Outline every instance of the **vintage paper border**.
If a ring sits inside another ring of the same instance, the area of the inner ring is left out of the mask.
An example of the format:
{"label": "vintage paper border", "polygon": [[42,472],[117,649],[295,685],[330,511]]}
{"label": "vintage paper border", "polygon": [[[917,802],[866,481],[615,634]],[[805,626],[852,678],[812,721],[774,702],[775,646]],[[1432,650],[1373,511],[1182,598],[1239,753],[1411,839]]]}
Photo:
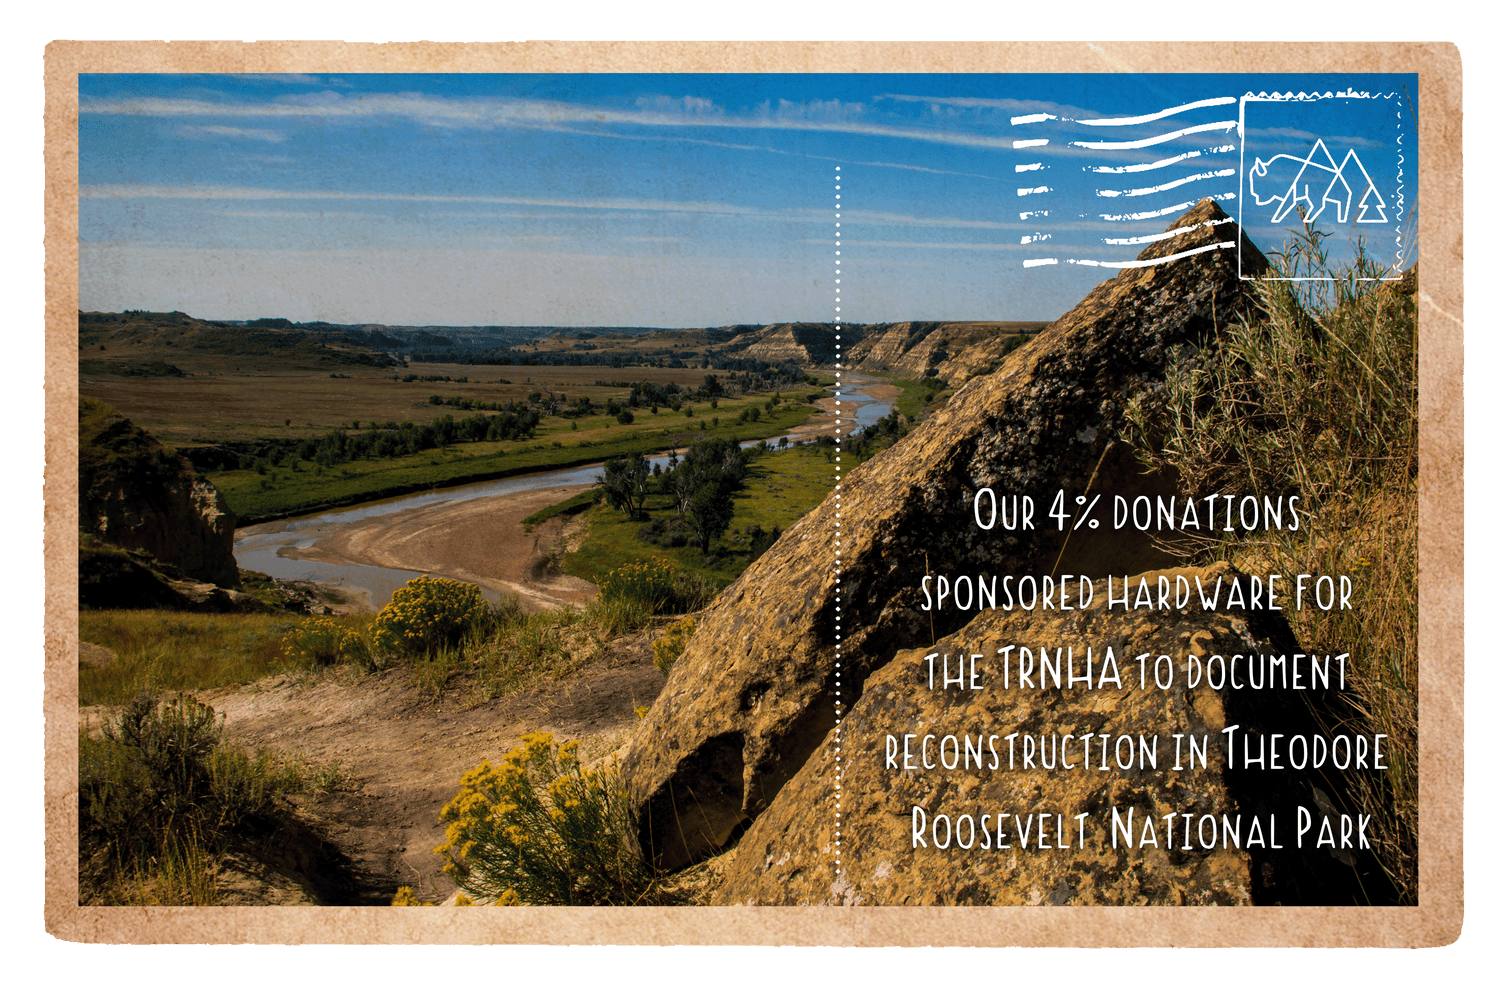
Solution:
{"label": "vintage paper border", "polygon": [[[287,42],[55,42],[46,49],[46,387],[45,554],[46,930],[59,938],[83,942],[451,943],[1054,946],[1441,946],[1458,939],[1463,923],[1463,351],[1461,63],[1452,43],[1216,44],[545,42],[490,44]],[[79,72],[1119,72],[1215,72],[1415,72],[1419,74],[1422,286],[1419,309],[1421,474],[1420,507],[1421,772],[1420,905],[1414,907],[1210,910],[1077,908],[529,909],[391,908],[114,908],[77,906],[76,808],[77,508],[78,95]]]}

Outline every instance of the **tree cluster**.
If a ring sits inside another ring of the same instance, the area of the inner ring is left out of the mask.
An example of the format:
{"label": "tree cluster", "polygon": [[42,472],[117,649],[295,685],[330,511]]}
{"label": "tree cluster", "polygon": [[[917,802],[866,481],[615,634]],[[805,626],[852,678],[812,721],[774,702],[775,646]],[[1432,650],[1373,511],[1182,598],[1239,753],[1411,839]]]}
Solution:
{"label": "tree cluster", "polygon": [[748,458],[736,443],[723,437],[696,441],[680,460],[673,452],[664,471],[658,464],[655,472],[639,454],[606,462],[604,473],[597,481],[610,505],[625,510],[632,519],[644,519],[645,497],[653,492],[669,496],[680,520],[686,527],[691,539],[706,555],[713,540],[723,535],[728,529],[734,513],[733,494],[743,487],[748,468]]}
{"label": "tree cluster", "polygon": [[[408,422],[373,425],[369,431],[352,434],[340,427],[319,438],[300,441],[291,453],[296,460],[313,462],[324,467],[360,459],[400,457],[439,447],[480,441],[527,440],[534,436],[540,417],[535,410],[520,408],[515,412],[473,415],[461,418],[445,415],[428,424]],[[272,465],[278,464],[286,452],[281,449],[273,449],[268,456]],[[249,462],[241,460],[241,467],[254,467],[257,463],[252,455]]]}

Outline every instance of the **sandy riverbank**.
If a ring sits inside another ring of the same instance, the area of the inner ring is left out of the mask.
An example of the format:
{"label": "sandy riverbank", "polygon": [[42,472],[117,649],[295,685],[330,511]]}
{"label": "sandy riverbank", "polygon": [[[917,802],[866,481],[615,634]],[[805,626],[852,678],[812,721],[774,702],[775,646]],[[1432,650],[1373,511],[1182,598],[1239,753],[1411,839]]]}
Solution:
{"label": "sandy riverbank", "polygon": [[551,519],[528,534],[521,523],[527,515],[566,499],[589,486],[577,485],[519,492],[485,498],[446,502],[361,520],[339,527],[307,548],[285,547],[278,552],[283,557],[343,565],[358,564],[418,571],[469,581],[498,592],[516,594],[527,610],[588,603],[598,590],[592,584],[560,572],[553,560],[567,549],[567,525],[563,518]]}
{"label": "sandy riverbank", "polygon": [[[827,397],[815,402],[822,412],[801,425],[790,430],[789,434],[794,441],[807,441],[823,436],[834,436],[837,430],[847,435],[851,427],[855,406],[848,401],[843,401],[842,405],[836,405],[835,398]],[[877,401],[893,404],[903,391],[897,386],[886,383],[876,383],[871,385],[854,385],[852,389]],[[842,418],[833,416],[836,410],[843,410]]]}

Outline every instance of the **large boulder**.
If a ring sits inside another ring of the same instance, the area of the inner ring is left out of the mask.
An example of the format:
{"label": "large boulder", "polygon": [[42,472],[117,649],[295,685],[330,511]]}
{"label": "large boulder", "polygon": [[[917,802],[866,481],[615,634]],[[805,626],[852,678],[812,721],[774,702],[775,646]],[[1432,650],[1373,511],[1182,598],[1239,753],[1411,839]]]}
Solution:
{"label": "large boulder", "polygon": [[[1316,845],[1325,815],[1336,833],[1346,795],[1337,772],[1293,771],[1246,770],[1241,749],[1226,769],[1224,728],[1236,726],[1235,744],[1271,735],[1322,734],[1304,691],[1187,687],[1190,656],[1294,653],[1297,647],[1279,613],[1204,610],[1195,599],[1184,609],[1112,611],[1100,602],[1084,612],[990,610],[934,646],[905,650],[867,679],[862,698],[745,835],[715,896],[715,904],[1125,905],[1142,904],[1341,904],[1361,900],[1354,864],[1369,867],[1370,854]],[[1008,676],[1003,670],[1002,646],[1069,647],[1080,678],[1091,645],[1094,686],[1021,688],[1019,650],[1012,651]],[[959,654],[976,654],[980,689],[943,688],[942,663],[933,661],[935,688],[929,689],[928,653],[948,654],[950,676],[959,677]],[[1209,585],[1238,577],[1226,563],[1205,569],[1174,569],[1146,575]],[[1157,686],[1158,658],[1166,654],[1175,668],[1170,687]],[[1107,648],[1117,660],[1119,683],[1104,683]],[[1299,808],[1310,829],[1302,848],[1296,848]],[[1141,653],[1149,653],[1146,687],[1139,686]],[[1191,742],[1208,754],[1188,767]],[[1253,678],[1241,660],[1238,682]],[[966,759],[971,740],[981,755]],[[1027,739],[1035,752],[1027,769]]]}
{"label": "large boulder", "polygon": [[[1240,231],[1211,200],[1204,200],[1172,225],[1179,234],[1152,244],[1139,255],[1143,262],[1197,250],[1187,257],[1123,270],[1002,363],[995,373],[971,380],[940,410],[895,446],[847,475],[838,491],[784,534],[711,607],[622,761],[647,855],[664,867],[682,866],[715,851],[766,807],[833,727],[836,682],[846,702],[857,697],[867,676],[901,649],[935,639],[967,622],[969,612],[921,612],[923,572],[1046,573],[1066,543],[1055,527],[1024,535],[977,530],[972,507],[977,488],[1032,495],[1045,503],[1061,488],[1080,494],[1088,485],[1122,494],[1172,494],[1170,475],[1141,477],[1132,457],[1115,439],[1130,394],[1159,382],[1173,346],[1201,343],[1241,310],[1247,297],[1238,273],[1262,270],[1266,260],[1248,240],[1235,249]],[[1067,540],[1066,571],[1076,574],[1134,573],[1169,563],[1145,534],[1093,535]],[[841,677],[835,678],[835,640],[841,635]]]}
{"label": "large boulder", "polygon": [[232,552],[235,517],[216,488],[196,472],[188,460],[167,449],[132,422],[96,400],[80,399],[79,418],[79,482],[80,532],[117,547],[145,551],[162,562],[179,568],[192,578],[230,589],[239,586],[239,571]]}

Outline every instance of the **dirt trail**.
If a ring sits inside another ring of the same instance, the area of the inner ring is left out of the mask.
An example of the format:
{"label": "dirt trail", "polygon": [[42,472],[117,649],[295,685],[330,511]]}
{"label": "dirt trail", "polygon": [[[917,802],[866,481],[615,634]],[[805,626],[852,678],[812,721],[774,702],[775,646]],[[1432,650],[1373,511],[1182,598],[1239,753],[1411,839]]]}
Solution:
{"label": "dirt trail", "polygon": [[582,667],[574,676],[469,707],[463,693],[447,693],[436,699],[419,693],[406,666],[362,676],[329,671],[310,684],[294,676],[273,677],[255,684],[196,694],[224,716],[226,737],[252,750],[263,747],[305,758],[311,765],[338,766],[350,780],[333,791],[300,798],[319,834],[345,854],[357,889],[355,897],[336,900],[344,904],[387,904],[398,886],[410,885],[424,901],[441,902],[456,890],[440,869],[444,861],[432,853],[446,838],[439,810],[457,794],[460,776],[486,758],[495,761],[530,732],[550,732],[560,740],[578,740],[585,761],[611,754],[622,745],[639,721],[634,708],[651,704],[664,679],[651,663],[650,632],[611,641],[605,654]]}

